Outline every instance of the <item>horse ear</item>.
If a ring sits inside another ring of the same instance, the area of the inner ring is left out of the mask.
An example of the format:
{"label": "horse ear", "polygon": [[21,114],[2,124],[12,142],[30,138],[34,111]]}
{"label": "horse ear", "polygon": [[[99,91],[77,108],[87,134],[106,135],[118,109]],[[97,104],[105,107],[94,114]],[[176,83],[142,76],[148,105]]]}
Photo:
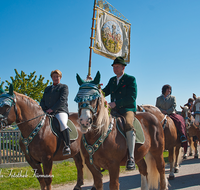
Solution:
{"label": "horse ear", "polygon": [[137,106],[137,110],[141,112],[142,110],[142,109],[138,104]]}
{"label": "horse ear", "polygon": [[184,106],[183,108],[180,104],[180,107],[183,111],[184,108]]}
{"label": "horse ear", "polygon": [[93,81],[90,82],[92,83],[96,84],[96,85],[100,83],[100,72],[98,71]]}
{"label": "horse ear", "polygon": [[0,90],[0,96],[4,91],[2,87],[1,85]]}
{"label": "horse ear", "polygon": [[81,86],[84,82],[77,73],[76,77],[78,84]]}
{"label": "horse ear", "polygon": [[13,95],[13,86],[14,85],[10,84],[9,89],[9,94],[12,95]]}
{"label": "horse ear", "polygon": [[196,99],[196,94],[193,93],[193,97],[195,101]]}

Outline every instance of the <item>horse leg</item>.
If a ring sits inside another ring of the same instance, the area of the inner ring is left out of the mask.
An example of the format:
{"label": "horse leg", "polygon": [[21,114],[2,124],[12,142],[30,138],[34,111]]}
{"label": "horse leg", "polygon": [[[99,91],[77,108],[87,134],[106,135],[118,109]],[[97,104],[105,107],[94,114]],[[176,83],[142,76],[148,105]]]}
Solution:
{"label": "horse leg", "polygon": [[40,184],[41,190],[46,190],[46,184],[44,180],[44,178],[38,177],[43,175],[43,173],[42,169],[41,164],[37,163],[35,163],[32,159],[31,160],[29,156],[25,156],[26,158],[26,160],[33,169],[34,171],[34,175],[32,176],[35,176],[38,180]]}
{"label": "horse leg", "polygon": [[100,168],[95,166],[95,165],[90,164],[90,162],[85,160],[85,162],[88,168],[92,174],[93,175],[94,183],[94,184],[91,190],[103,190],[103,183],[102,179],[103,175],[101,173]]}
{"label": "horse leg", "polygon": [[176,146],[175,149],[175,160],[174,169],[174,173],[178,173],[179,171],[179,158],[180,146]]}
{"label": "horse leg", "polygon": [[44,177],[44,179],[46,184],[47,190],[51,190],[52,176],[52,167],[53,163],[52,159],[45,159],[43,163]]}
{"label": "horse leg", "polygon": [[169,178],[167,179],[172,180],[175,178],[174,173],[174,147],[168,150],[169,155],[168,156],[168,160],[170,164],[170,171]]}
{"label": "horse leg", "polygon": [[82,158],[80,152],[76,154],[73,158],[74,159],[77,170],[77,183],[75,187],[74,186],[74,190],[81,190],[81,185],[83,185],[83,166],[82,161],[83,163]]}
{"label": "horse leg", "polygon": [[147,171],[147,167],[146,163],[144,159],[140,160],[138,163],[137,161],[137,165],[139,169],[139,171],[141,175],[141,190],[149,190],[148,185],[147,175],[148,175]]}
{"label": "horse leg", "polygon": [[110,180],[109,189],[112,190],[119,190],[119,177],[120,165],[119,163],[115,164],[117,163],[113,164],[109,167],[109,172]]}
{"label": "horse leg", "polygon": [[198,150],[197,146],[198,142],[197,140],[194,141],[195,153],[194,158],[198,158]]}
{"label": "horse leg", "polygon": [[194,146],[193,137],[189,137],[189,143],[190,147],[189,152],[189,156],[192,156],[192,152],[194,148]]}

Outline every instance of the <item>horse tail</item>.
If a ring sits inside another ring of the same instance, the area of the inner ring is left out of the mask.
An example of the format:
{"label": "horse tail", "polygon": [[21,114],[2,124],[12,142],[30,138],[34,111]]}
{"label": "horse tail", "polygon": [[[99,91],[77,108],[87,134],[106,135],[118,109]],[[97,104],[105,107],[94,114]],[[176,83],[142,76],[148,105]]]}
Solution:
{"label": "horse tail", "polygon": [[147,165],[147,169],[148,175],[147,177],[148,181],[148,185],[150,189],[158,189],[158,185],[160,180],[160,175],[157,169],[156,162],[151,153],[149,151],[145,156],[145,161]]}

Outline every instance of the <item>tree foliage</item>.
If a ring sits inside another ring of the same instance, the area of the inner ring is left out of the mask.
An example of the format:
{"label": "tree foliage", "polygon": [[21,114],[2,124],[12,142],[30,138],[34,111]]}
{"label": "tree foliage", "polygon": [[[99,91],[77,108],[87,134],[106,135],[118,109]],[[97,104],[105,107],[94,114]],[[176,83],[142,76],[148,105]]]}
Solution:
{"label": "tree foliage", "polygon": [[39,102],[40,102],[41,99],[43,95],[44,91],[44,90],[47,86],[49,82],[49,80],[48,79],[46,83],[43,82],[44,78],[41,74],[39,77],[39,79],[37,79],[37,75],[35,75],[36,71],[33,72],[29,75],[25,74],[22,70],[20,74],[18,73],[17,69],[14,69],[16,74],[15,78],[11,76],[11,78],[10,76],[12,82],[6,81],[8,85],[9,86],[5,86],[6,90],[8,90],[10,84],[12,83],[15,91],[22,94],[26,95]]}

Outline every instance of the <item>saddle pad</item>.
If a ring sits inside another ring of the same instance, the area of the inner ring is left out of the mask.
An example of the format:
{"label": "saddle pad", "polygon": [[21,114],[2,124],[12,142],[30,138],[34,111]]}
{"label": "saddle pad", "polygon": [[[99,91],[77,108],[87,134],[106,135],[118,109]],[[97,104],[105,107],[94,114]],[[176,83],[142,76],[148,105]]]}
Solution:
{"label": "saddle pad", "polygon": [[134,128],[136,132],[136,143],[144,144],[145,140],[145,138],[143,130],[141,125],[138,119],[135,117],[135,119],[133,123]]}
{"label": "saddle pad", "polygon": [[[136,140],[135,142],[140,144],[144,144],[145,140],[145,138],[143,130],[141,125],[138,119],[135,117],[135,119],[133,123],[134,128],[136,132]],[[120,129],[122,128],[118,126],[120,125],[117,124],[117,128],[122,135],[126,138],[124,131],[125,130]]]}
{"label": "saddle pad", "polygon": [[76,128],[73,122],[69,119],[68,120],[67,126],[72,130],[69,130],[70,140],[76,140],[78,137],[78,133]]}
{"label": "saddle pad", "polygon": [[[61,137],[63,140],[63,136],[61,131],[60,133],[60,128],[58,120],[54,117],[53,117],[51,121],[51,127],[53,134],[59,138]],[[76,128],[73,122],[69,119],[68,120],[67,125],[69,128],[69,132],[70,140],[76,140],[78,137],[78,133]]]}

